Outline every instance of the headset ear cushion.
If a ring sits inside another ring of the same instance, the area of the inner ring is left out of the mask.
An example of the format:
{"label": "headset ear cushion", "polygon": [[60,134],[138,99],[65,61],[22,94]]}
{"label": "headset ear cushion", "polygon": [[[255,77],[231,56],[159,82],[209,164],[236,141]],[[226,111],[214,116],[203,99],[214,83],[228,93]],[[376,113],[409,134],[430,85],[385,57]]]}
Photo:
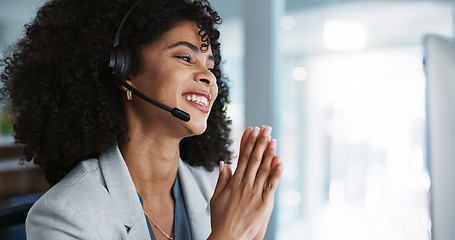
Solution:
{"label": "headset ear cushion", "polygon": [[127,78],[131,70],[131,63],[132,63],[130,51],[126,48],[122,46],[117,46],[110,49],[110,58],[108,68],[113,71],[111,72],[114,77],[119,81],[125,81]]}

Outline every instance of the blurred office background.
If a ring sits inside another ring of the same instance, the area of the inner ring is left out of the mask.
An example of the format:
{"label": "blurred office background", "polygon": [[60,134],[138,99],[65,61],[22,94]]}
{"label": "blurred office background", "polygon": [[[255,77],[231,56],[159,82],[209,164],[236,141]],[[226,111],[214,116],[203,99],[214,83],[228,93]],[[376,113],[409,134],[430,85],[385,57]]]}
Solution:
{"label": "blurred office background", "polygon": [[[267,239],[346,240],[429,240],[431,227],[429,190],[431,183],[426,157],[425,106],[425,75],[423,69],[423,35],[431,33],[454,37],[455,0],[392,0],[386,1],[362,0],[211,0],[214,6],[224,19],[221,29],[224,69],[231,82],[231,103],[229,110],[233,123],[233,137],[236,149],[244,127],[262,124],[271,124],[279,145],[279,152],[285,165],[285,172],[279,188],[275,210]],[[23,31],[23,25],[32,19],[34,13],[45,0],[0,0],[0,50],[16,41]],[[7,123],[7,111],[3,110],[0,136],[0,175],[29,171],[31,167],[17,164],[18,150],[14,147],[10,129]],[[24,189],[14,194],[41,192],[43,185],[31,186],[32,181],[28,180],[8,193],[2,191],[13,183],[0,180],[0,199],[9,199],[16,188]]]}

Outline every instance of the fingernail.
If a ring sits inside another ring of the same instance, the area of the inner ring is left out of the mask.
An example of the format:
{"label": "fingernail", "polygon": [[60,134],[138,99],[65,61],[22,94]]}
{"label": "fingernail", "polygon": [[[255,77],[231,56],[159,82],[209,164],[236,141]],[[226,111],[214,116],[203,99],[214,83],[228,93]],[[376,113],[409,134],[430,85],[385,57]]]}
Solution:
{"label": "fingernail", "polygon": [[269,144],[269,147],[272,149],[276,148],[277,144],[277,143],[276,139],[272,139]]}
{"label": "fingernail", "polygon": [[271,134],[272,128],[270,126],[266,126],[266,127],[263,132],[263,136],[265,137],[269,137]]}
{"label": "fingernail", "polygon": [[259,135],[260,129],[259,127],[255,127],[253,131],[253,136],[256,137]]}
{"label": "fingernail", "polygon": [[224,161],[220,161],[219,164],[219,172],[221,173],[224,169]]}
{"label": "fingernail", "polygon": [[276,168],[278,170],[284,169],[283,168],[284,166],[282,162],[279,162],[279,163]]}

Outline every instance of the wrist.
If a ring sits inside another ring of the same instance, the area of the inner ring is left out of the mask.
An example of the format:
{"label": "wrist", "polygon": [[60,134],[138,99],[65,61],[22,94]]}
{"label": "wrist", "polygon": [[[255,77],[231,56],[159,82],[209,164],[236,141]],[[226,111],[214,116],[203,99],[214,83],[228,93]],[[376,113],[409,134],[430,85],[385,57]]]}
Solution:
{"label": "wrist", "polygon": [[229,233],[223,234],[225,233],[216,233],[212,232],[207,239],[208,240],[245,240],[252,239],[251,237],[241,236],[233,236],[236,234]]}
{"label": "wrist", "polygon": [[212,232],[207,239],[208,240],[239,240],[234,238],[228,234],[217,234]]}

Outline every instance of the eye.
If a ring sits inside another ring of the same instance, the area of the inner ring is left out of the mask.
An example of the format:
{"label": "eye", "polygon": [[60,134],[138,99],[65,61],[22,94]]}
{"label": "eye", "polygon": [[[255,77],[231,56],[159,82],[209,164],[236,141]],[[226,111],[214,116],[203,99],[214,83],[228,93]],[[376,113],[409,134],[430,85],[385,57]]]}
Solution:
{"label": "eye", "polygon": [[190,57],[188,56],[177,56],[177,58],[181,59],[186,62],[188,63],[192,63],[192,61]]}

